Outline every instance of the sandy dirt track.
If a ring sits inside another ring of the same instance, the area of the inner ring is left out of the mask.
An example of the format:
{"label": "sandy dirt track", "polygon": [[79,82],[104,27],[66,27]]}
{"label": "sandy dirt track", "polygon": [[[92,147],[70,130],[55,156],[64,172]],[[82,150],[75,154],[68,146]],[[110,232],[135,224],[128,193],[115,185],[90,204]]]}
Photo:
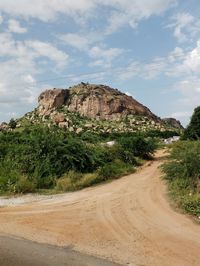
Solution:
{"label": "sandy dirt track", "polygon": [[188,217],[173,210],[168,202],[166,195],[166,187],[164,183],[160,178],[161,174],[159,167],[163,159],[163,152],[159,152],[156,156],[156,160],[150,165],[146,165],[136,173],[110,183],[87,189],[74,193],[70,193],[50,199],[44,199],[40,201],[17,206],[0,208],[0,234],[6,234],[21,237],[43,243],[47,243],[62,246],[69,246],[81,252],[108,259],[123,265],[141,265],[164,266],[168,265],[183,266],[195,266],[200,265],[200,225],[196,224]]}

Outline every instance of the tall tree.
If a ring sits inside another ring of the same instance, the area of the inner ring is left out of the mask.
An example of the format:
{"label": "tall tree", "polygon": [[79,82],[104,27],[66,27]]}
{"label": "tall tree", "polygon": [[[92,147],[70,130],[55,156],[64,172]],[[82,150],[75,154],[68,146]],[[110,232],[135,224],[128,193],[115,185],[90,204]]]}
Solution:
{"label": "tall tree", "polygon": [[195,108],[194,112],[191,118],[191,120],[188,126],[185,131],[184,135],[184,139],[189,139],[196,140],[200,139],[200,106],[196,108]]}

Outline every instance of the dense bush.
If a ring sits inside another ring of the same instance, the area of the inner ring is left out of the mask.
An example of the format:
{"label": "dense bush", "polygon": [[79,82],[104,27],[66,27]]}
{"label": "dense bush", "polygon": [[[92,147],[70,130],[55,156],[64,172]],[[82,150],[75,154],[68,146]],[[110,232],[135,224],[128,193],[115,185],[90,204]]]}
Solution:
{"label": "dense bush", "polygon": [[182,142],[175,144],[172,149],[169,161],[163,165],[163,169],[166,175],[166,179],[168,180],[171,193],[175,200],[178,202],[179,206],[183,207],[186,211],[196,215],[200,215],[200,210],[199,206],[200,200],[200,141],[193,142],[189,141],[182,141]]}
{"label": "dense bush", "polygon": [[198,140],[200,139],[200,106],[198,107],[194,110],[194,111],[193,115],[192,115],[190,123],[186,129],[184,133],[183,139]]}
{"label": "dense bush", "polygon": [[115,160],[115,161],[105,164],[104,166],[100,168],[98,174],[101,180],[104,181],[108,180],[112,178],[117,178],[124,174],[124,175],[129,173],[133,172],[134,169],[132,165],[126,164],[126,163],[119,160]]}
{"label": "dense bush", "polygon": [[148,139],[143,138],[145,137],[139,136],[131,136],[129,137],[123,137],[118,140],[119,144],[121,145],[124,150],[130,152],[132,155],[146,159],[151,157],[157,147],[156,141],[150,138]]}
{"label": "dense bush", "polygon": [[[102,144],[108,140],[108,137],[90,133],[85,133],[81,135],[70,134],[64,131],[56,129],[51,129],[44,127],[34,126],[30,128],[26,128],[23,132],[10,132],[0,133],[0,191],[21,192],[30,192],[36,189],[44,189],[57,187],[65,190],[63,187],[72,187],[66,190],[73,190],[93,184],[128,173],[133,166],[138,164],[138,159],[135,157],[147,158],[153,153],[156,147],[155,142],[150,139],[147,139],[141,136],[130,135],[121,137],[118,136],[116,143],[112,148]],[[89,175],[94,173],[96,175]]]}

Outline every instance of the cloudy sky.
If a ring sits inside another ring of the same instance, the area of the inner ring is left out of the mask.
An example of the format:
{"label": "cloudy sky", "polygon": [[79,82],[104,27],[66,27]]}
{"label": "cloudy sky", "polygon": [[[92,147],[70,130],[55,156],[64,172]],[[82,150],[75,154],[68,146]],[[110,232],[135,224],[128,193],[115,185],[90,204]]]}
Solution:
{"label": "cloudy sky", "polygon": [[7,121],[12,117],[19,117],[37,106],[37,97],[43,89],[55,87],[67,87],[80,82],[100,83],[109,85],[131,95],[150,108],[153,112],[162,117],[175,117],[179,119],[186,125],[195,106],[200,105],[200,6],[198,0],[30,0],[0,0],[0,122]]}

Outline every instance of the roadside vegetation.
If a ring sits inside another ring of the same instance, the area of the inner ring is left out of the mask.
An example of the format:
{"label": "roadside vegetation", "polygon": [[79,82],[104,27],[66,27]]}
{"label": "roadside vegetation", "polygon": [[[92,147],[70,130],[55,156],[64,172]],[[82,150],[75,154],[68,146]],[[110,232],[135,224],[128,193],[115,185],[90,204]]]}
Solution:
{"label": "roadside vegetation", "polygon": [[[142,160],[151,159],[152,155],[157,147],[157,142],[154,138],[146,136],[134,134],[111,135],[105,134],[97,134],[86,132],[79,135],[66,132],[55,127],[50,129],[46,127],[36,126],[30,129],[26,128],[22,131],[0,132],[0,193],[25,193],[48,189],[60,191],[72,191],[120,177],[120,176],[128,174],[134,171],[137,166],[141,164]],[[110,140],[115,140],[115,144],[111,147],[105,143]]]}
{"label": "roadside vegetation", "polygon": [[200,107],[196,108],[192,117],[189,125],[186,129],[182,137],[182,141],[172,145],[169,161],[164,164],[163,168],[165,175],[166,180],[168,181],[170,193],[177,205],[187,212],[200,218]]}

